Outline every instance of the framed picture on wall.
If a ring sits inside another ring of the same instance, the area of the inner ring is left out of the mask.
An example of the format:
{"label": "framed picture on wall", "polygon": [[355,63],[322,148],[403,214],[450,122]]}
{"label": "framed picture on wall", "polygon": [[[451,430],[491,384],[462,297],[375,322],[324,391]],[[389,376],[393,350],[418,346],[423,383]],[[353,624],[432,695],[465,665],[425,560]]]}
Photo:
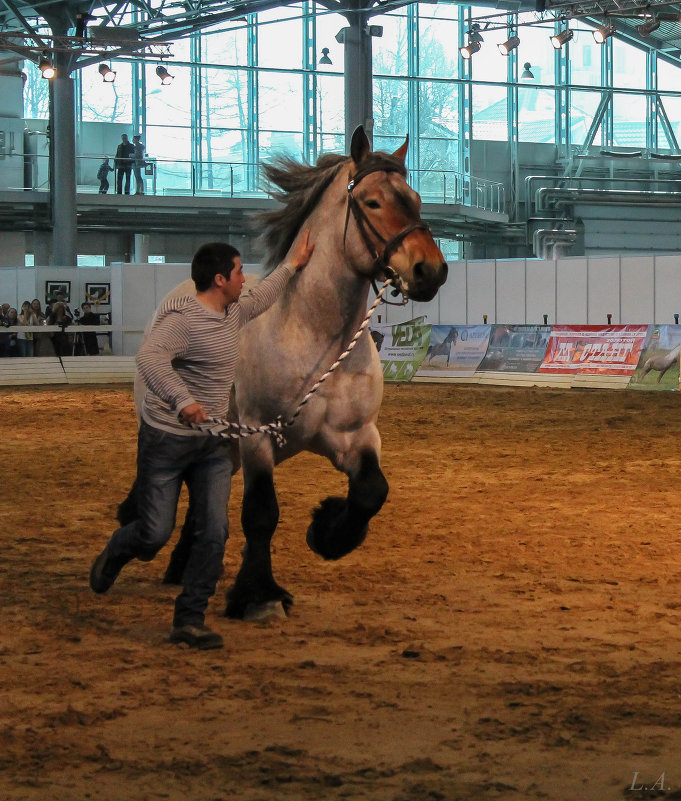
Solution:
{"label": "framed picture on wall", "polygon": [[57,301],[57,294],[64,294],[63,302],[70,303],[71,281],[45,281],[45,300],[46,304],[52,304]]}
{"label": "framed picture on wall", "polygon": [[111,303],[110,290],[110,283],[86,283],[85,288],[85,301],[97,306],[102,305],[108,305]]}

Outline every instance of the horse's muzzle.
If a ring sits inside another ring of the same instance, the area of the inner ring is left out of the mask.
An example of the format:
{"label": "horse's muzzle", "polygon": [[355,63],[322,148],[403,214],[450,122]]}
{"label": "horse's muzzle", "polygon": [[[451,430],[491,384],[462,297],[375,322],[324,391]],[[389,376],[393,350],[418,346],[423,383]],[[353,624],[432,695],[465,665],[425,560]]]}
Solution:
{"label": "horse's muzzle", "polygon": [[419,262],[413,266],[413,275],[412,279],[409,283],[407,293],[410,299],[417,301],[424,302],[430,301],[434,297],[441,286],[445,283],[448,273],[448,266],[446,262],[435,264],[427,262]]}

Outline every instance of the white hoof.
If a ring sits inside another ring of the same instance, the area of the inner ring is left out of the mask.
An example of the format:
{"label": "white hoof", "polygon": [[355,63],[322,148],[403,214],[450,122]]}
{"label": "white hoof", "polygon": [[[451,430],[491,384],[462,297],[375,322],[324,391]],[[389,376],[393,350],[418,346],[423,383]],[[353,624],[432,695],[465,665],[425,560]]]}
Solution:
{"label": "white hoof", "polygon": [[246,608],[243,620],[249,622],[260,622],[278,619],[285,619],[287,616],[281,601],[272,601],[259,605],[249,604]]}

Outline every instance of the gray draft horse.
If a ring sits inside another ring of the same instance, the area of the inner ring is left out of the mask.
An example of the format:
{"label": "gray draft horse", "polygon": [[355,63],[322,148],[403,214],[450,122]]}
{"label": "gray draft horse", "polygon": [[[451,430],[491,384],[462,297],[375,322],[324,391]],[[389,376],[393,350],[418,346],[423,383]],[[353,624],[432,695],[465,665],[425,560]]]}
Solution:
{"label": "gray draft horse", "polygon": [[[258,426],[281,417],[287,421],[309,389],[344,350],[365,317],[371,281],[388,275],[403,296],[419,301],[430,301],[447,278],[447,264],[420,215],[421,197],[405,183],[407,141],[393,154],[372,151],[362,127],[352,137],[351,156],[323,155],[313,167],[286,158],[265,167],[268,179],[282,190],[276,195],[283,207],[264,216],[264,236],[270,268],[284,258],[302,228],[309,228],[316,247],[308,265],[294,277],[270,309],[243,328],[232,407],[237,409],[240,424]],[[349,478],[347,498],[327,497],[314,512],[307,534],[308,547],[325,559],[337,560],[358,547],[365,539],[370,519],[380,511],[389,487],[380,467],[381,442],[376,424],[383,393],[382,365],[366,328],[354,349],[307,404],[293,426],[285,430],[286,443],[280,448],[267,433],[239,440],[240,458],[245,477],[241,519],[246,542],[240,570],[227,596],[226,616],[249,619],[288,612],[294,598],[273,579],[270,544],[280,516],[273,477],[274,466],[304,450],[325,456]],[[191,545],[191,509],[165,576],[166,583],[179,583]],[[137,516],[131,495],[118,509],[121,523]]]}

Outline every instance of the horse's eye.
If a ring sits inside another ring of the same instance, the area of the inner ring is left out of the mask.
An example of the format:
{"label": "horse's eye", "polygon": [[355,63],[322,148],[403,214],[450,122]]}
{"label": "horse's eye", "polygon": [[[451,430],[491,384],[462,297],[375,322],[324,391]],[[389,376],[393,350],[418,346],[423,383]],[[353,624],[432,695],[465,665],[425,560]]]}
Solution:
{"label": "horse's eye", "polygon": [[375,200],[368,200],[366,203],[367,207],[371,208],[372,209],[378,209],[380,208],[380,204]]}

